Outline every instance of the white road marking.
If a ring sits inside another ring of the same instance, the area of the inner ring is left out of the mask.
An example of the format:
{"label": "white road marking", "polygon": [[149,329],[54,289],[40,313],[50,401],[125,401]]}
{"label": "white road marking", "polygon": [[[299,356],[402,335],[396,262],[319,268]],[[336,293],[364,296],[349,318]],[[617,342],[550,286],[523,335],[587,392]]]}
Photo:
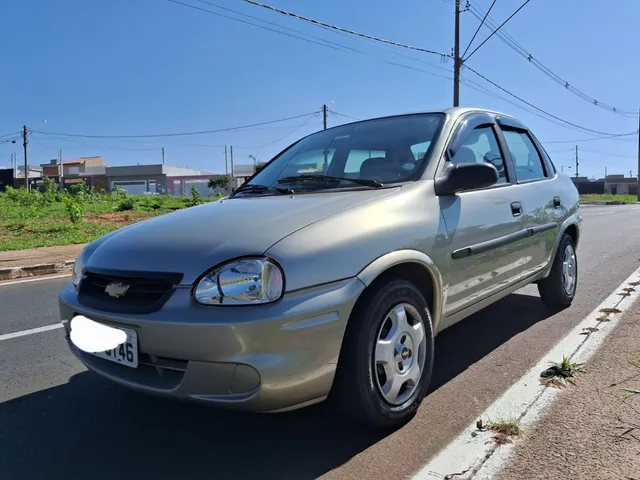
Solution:
{"label": "white road marking", "polygon": [[[640,296],[640,285],[627,296],[620,295],[633,282],[640,281],[640,268],[638,268],[607,298],[566,336],[562,339],[531,369],[486,410],[480,416],[485,422],[503,419],[519,419],[520,426],[526,430],[532,427],[545,409],[551,406],[559,389],[542,386],[539,381],[540,374],[549,367],[549,361],[561,361],[564,354],[575,362],[584,363],[599,349],[606,337],[617,325],[624,314]],[[498,446],[491,439],[491,432],[477,430],[474,420],[461,434],[434,457],[414,476],[412,480],[423,480],[453,478],[461,480],[473,478],[474,480],[494,478],[508,460],[518,443]],[[585,335],[590,327],[597,327],[599,330]],[[603,313],[602,309],[618,309],[611,313]],[[599,322],[597,319],[606,316],[609,322]]]}
{"label": "white road marking", "polygon": [[61,322],[56,324],[50,325],[11,333],[0,335],[0,341],[8,340],[16,338],[53,330],[63,328],[64,325]]}
{"label": "white road marking", "polygon": [[42,281],[67,277],[68,277],[72,274],[61,274],[57,275],[45,276],[42,277],[26,279],[12,281],[0,282],[0,287],[5,286],[18,284],[31,282]]}
{"label": "white road marking", "polygon": [[618,213],[620,212],[610,211],[609,212],[605,212],[597,214],[600,216],[604,215],[608,215]]}

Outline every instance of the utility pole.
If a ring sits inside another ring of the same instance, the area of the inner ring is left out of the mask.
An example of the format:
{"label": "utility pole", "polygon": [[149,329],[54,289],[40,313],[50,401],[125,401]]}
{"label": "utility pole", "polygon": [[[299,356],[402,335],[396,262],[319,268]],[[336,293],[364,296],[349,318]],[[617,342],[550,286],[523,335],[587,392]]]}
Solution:
{"label": "utility pole", "polygon": [[165,163],[165,149],[166,148],[162,147],[162,165],[166,164]]}
{"label": "utility pole", "polygon": [[323,126],[326,131],[327,128],[327,121],[328,109],[326,104],[324,104],[322,109],[323,113]]}
{"label": "utility pole", "polygon": [[62,149],[59,149],[59,163],[60,167],[59,176],[59,187],[60,189],[64,189],[64,168],[63,157],[63,153]]}
{"label": "utility pole", "polygon": [[228,177],[229,172],[228,167],[228,154],[227,147],[225,144],[225,173]]}
{"label": "utility pole", "polygon": [[637,201],[639,201],[640,203],[640,111],[639,109],[639,114],[638,119],[639,117],[638,128],[638,175],[637,175],[639,180],[636,185],[637,195]]}
{"label": "utility pole", "polygon": [[27,136],[28,131],[26,125],[24,125],[22,134],[23,138],[24,159],[25,175],[25,181],[24,185],[26,190],[29,191],[28,159],[27,150],[28,141]]}
{"label": "utility pole", "polygon": [[234,164],[233,151],[233,147],[231,144],[230,149],[230,156],[231,174],[231,178],[230,187],[232,191],[235,189],[234,184],[234,178],[235,180],[234,173]]}
{"label": "utility pole", "polygon": [[579,164],[578,149],[578,145],[576,145],[575,150],[575,158],[576,174],[575,172],[576,180],[577,180],[579,176]]}
{"label": "utility pole", "polygon": [[462,61],[460,57],[460,0],[455,0],[455,8],[454,49],[453,55],[454,57],[454,72],[453,107],[459,107],[460,72],[462,65]]}

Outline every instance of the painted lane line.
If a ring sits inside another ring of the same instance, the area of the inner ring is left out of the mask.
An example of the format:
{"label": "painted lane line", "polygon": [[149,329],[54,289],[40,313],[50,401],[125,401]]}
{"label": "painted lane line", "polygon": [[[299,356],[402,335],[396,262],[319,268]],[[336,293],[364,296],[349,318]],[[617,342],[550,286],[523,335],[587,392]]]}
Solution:
{"label": "painted lane line", "polygon": [[[617,325],[623,316],[640,296],[640,286],[633,286],[632,282],[640,282],[640,268],[638,268],[608,297],[567,335],[542,357],[540,361],[486,410],[479,417],[486,421],[495,421],[505,419],[518,419],[521,427],[526,430],[531,428],[540,417],[544,410],[551,406],[558,392],[557,388],[543,386],[539,380],[541,372],[549,367],[549,361],[561,362],[563,355],[570,358],[572,362],[583,363],[590,359],[603,343],[607,336]],[[506,463],[516,447],[517,442],[500,446],[493,441],[491,432],[478,430],[474,422],[433,458],[414,476],[412,480],[425,480],[454,478],[458,480],[475,479],[493,479]],[[602,317],[606,317],[606,322],[599,321]],[[598,331],[589,331],[596,327]]]}
{"label": "painted lane line", "polygon": [[5,286],[33,282],[42,281],[54,279],[58,279],[68,277],[72,274],[60,274],[58,275],[46,276],[35,278],[20,280],[0,282],[0,287]]}
{"label": "painted lane line", "polygon": [[8,340],[16,338],[35,334],[58,329],[65,327],[62,323],[57,323],[59,324],[55,324],[21,331],[0,335],[0,341]]}

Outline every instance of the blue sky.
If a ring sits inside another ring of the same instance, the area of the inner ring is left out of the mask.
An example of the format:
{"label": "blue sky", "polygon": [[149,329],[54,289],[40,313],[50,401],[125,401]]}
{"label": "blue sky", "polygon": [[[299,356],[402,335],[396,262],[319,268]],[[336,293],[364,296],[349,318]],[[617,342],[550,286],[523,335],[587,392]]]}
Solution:
{"label": "blue sky", "polygon": [[[291,33],[315,41],[318,37],[359,51],[350,53],[331,49],[162,0],[4,0],[0,17],[0,56],[3,66],[0,78],[0,167],[9,167],[9,154],[17,151],[22,162],[21,145],[2,142],[2,135],[19,131],[23,124],[45,133],[33,133],[29,147],[30,164],[40,164],[56,157],[60,147],[66,159],[101,154],[110,165],[160,163],[164,145],[168,164],[224,173],[224,145],[234,145],[235,163],[248,163],[250,153],[265,161],[299,137],[322,128],[321,106],[326,103],[335,112],[358,118],[451,106],[452,82],[447,78],[453,61],[442,62],[438,56],[350,38],[237,0],[205,0],[301,32]],[[636,111],[640,106],[640,91],[635,86],[640,75],[640,65],[635,61],[640,34],[636,24],[640,11],[638,0],[586,1],[531,0],[505,27],[505,31],[539,61],[586,94],[619,109]],[[453,41],[453,0],[323,0],[263,0],[270,5],[352,30],[450,54]],[[598,131],[618,133],[637,131],[637,117],[624,117],[589,104],[557,84],[494,36],[467,61],[469,66],[538,107],[571,122]],[[580,174],[589,175],[636,172],[637,137],[580,143]],[[598,136],[558,125],[504,101],[462,85],[461,105],[495,109],[516,115],[529,125],[543,142],[570,141]],[[269,121],[318,111],[317,115],[231,132],[183,137],[121,140],[55,136],[51,134],[136,135],[210,130]],[[575,142],[545,144],[559,168],[573,172]],[[519,0],[498,0],[490,15],[499,25],[523,2]],[[480,23],[469,11],[461,18],[463,50]],[[195,0],[179,1],[254,23],[261,23]],[[495,93],[521,104],[467,70],[463,75]],[[486,12],[492,0],[471,0],[471,5]],[[329,125],[347,122],[349,118],[329,115]],[[483,28],[473,44],[477,45],[491,32]],[[399,63],[412,68],[402,68],[385,62]]]}

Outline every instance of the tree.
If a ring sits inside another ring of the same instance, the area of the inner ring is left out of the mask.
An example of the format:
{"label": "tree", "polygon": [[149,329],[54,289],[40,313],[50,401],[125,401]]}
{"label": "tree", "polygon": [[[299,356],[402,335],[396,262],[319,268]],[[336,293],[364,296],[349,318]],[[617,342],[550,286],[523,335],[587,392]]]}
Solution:
{"label": "tree", "polygon": [[208,184],[208,188],[212,189],[215,188],[218,194],[220,187],[224,189],[229,187],[229,177],[225,175],[219,175],[209,179]]}

